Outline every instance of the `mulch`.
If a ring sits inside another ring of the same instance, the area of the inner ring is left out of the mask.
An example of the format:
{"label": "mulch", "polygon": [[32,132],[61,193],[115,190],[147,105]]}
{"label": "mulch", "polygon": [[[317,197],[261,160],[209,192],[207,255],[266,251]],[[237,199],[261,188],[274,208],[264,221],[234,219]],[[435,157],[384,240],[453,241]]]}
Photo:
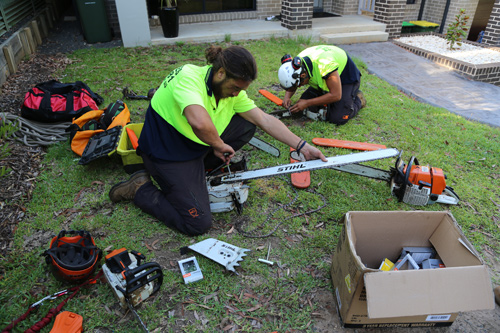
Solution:
{"label": "mulch", "polygon": [[[42,147],[29,147],[19,142],[10,140],[4,143],[0,141],[1,146],[7,145],[10,150],[9,155],[0,160],[0,167],[4,166],[12,170],[8,174],[0,178],[0,256],[6,257],[13,245],[13,237],[18,225],[25,217],[26,210],[25,206],[29,201],[37,182],[37,177],[40,173],[40,168],[46,148]],[[63,69],[68,63],[68,58],[63,54],[50,55],[40,54],[34,54],[27,60],[20,63],[17,72],[9,77],[0,89],[0,111],[19,116],[25,93],[36,84],[53,79],[58,79],[53,74],[58,70]]]}
{"label": "mulch", "polygon": [[[79,21],[71,19],[75,15],[70,8],[54,26],[35,53],[18,65],[18,71],[9,77],[5,83],[0,87],[0,116],[4,112],[20,116],[21,106],[27,91],[34,86],[39,83],[54,79],[63,82],[67,82],[57,77],[57,73],[62,73],[65,67],[72,62],[66,55],[78,49],[93,48],[109,48],[122,46],[121,40],[116,38],[109,42],[105,43],[87,44],[82,34]],[[0,146],[8,144],[10,151],[8,156],[0,159],[0,167],[5,166],[11,169],[8,175],[0,178],[0,257],[6,257],[13,245],[13,237],[18,225],[25,217],[26,210],[25,206],[31,199],[32,192],[37,185],[37,177],[40,173],[40,167],[47,147],[29,147],[16,141],[10,140],[4,142],[0,141]],[[9,37],[8,33],[0,38],[0,42]]]}

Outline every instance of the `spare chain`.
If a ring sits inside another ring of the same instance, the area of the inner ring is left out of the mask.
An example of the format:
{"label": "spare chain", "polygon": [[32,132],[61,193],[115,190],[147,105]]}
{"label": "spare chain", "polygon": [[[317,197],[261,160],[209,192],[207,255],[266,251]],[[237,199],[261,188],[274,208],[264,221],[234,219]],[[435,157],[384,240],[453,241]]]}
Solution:
{"label": "spare chain", "polygon": [[253,238],[263,238],[268,237],[274,234],[281,225],[286,221],[299,216],[308,215],[318,211],[324,208],[327,204],[326,200],[324,196],[313,189],[306,189],[306,191],[314,194],[320,197],[323,201],[323,205],[315,209],[310,210],[306,212],[292,215],[283,219],[268,233],[263,235],[259,234],[255,234],[257,230],[262,228],[267,222],[271,220],[275,213],[280,210],[285,209],[291,206],[297,201],[299,194],[295,187],[291,183],[287,178],[282,176],[281,178],[285,180],[289,186],[293,189],[294,193],[294,197],[290,202],[275,209],[267,216],[266,220],[254,229],[250,231],[246,231],[242,229],[243,221],[238,221],[234,224],[237,231],[246,237]]}

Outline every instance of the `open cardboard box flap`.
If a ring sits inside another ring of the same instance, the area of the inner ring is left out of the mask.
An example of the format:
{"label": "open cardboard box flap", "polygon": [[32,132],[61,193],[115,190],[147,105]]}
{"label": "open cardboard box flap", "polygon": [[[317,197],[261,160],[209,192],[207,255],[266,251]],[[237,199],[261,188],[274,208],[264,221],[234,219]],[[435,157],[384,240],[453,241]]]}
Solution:
{"label": "open cardboard box flap", "polygon": [[494,305],[490,279],[485,265],[479,266],[459,267],[442,269],[401,271],[393,272],[378,272],[365,274],[368,314],[369,318],[377,318],[432,314],[442,314],[465,311],[493,309]]}

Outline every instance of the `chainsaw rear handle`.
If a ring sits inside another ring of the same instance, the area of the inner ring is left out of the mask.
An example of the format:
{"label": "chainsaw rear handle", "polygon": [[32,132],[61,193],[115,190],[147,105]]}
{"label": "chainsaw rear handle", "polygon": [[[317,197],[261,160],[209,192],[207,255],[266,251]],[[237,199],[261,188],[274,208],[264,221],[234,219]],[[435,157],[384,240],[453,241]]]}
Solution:
{"label": "chainsaw rear handle", "polygon": [[[150,262],[124,272],[126,283],[126,291],[119,287],[117,287],[124,295],[128,295],[132,293],[141,287],[157,279],[159,280],[158,283],[155,283],[155,286],[151,294],[152,294],[159,290],[162,284],[163,280],[163,273],[160,265],[154,262]],[[140,273],[145,270],[147,270],[146,272]],[[149,276],[154,273],[155,275]],[[139,272],[140,274],[136,276]]]}
{"label": "chainsaw rear handle", "polygon": [[418,161],[415,156],[412,156],[406,167],[406,171],[404,174],[404,182],[405,186],[409,186],[413,185],[409,180],[410,172],[411,174],[411,169],[413,165],[414,162],[416,164],[414,165],[419,165]]}

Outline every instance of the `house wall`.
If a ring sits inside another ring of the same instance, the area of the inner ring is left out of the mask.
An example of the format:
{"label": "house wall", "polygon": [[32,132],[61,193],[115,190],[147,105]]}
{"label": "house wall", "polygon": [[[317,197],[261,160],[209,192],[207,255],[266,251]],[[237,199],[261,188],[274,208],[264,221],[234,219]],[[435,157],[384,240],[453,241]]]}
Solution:
{"label": "house wall", "polygon": [[418,0],[414,2],[416,3],[414,4],[407,4],[405,8],[403,20],[408,22],[410,21],[414,21],[418,19],[418,15],[419,13],[422,0]]}
{"label": "house wall", "polygon": [[490,45],[500,46],[500,0],[495,0],[491,15],[485,31],[483,39],[483,43]]}
{"label": "house wall", "polygon": [[334,0],[336,1],[331,1],[330,6],[329,4],[330,7],[323,6],[324,10],[330,12],[342,15],[356,15],[358,10],[359,5],[359,1],[357,0]]}

